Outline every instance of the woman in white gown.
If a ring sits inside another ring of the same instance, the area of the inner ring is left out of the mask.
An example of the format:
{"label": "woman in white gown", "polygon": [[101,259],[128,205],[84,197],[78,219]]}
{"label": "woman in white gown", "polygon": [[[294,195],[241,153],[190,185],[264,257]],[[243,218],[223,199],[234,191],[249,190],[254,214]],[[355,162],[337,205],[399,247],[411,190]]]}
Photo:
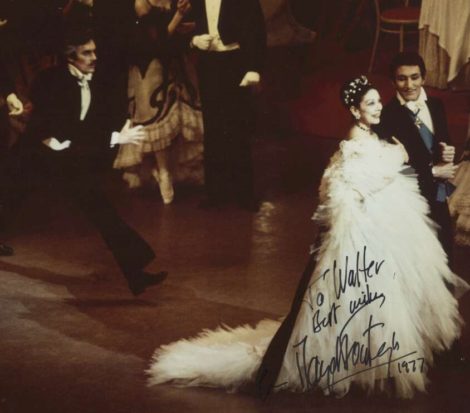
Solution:
{"label": "woman in white gown", "polygon": [[[419,192],[416,176],[404,173],[407,154],[401,143],[390,144],[378,139],[370,127],[379,122],[382,106],[379,95],[364,76],[349,82],[342,88],[342,100],[355,119],[347,140],[343,140],[324,173],[320,188],[320,204],[313,218],[322,228],[312,270],[307,270],[307,283],[302,287],[298,309],[286,317],[293,320],[286,347],[280,354],[279,370],[275,372],[274,389],[306,391],[319,387],[326,394],[345,395],[353,382],[368,391],[389,388],[388,383],[393,383],[397,397],[411,397],[416,390],[425,391],[427,367],[433,363],[433,352],[445,351],[459,337],[462,325],[457,302],[445,283],[455,285],[460,292],[469,286],[449,270],[446,256],[436,236],[435,225],[428,217],[428,204]],[[149,371],[149,385],[170,382],[177,385],[223,387],[233,390],[248,383],[263,379],[262,362],[269,344],[281,325],[279,321],[263,320],[256,327],[220,328],[215,331],[206,330],[197,337],[163,346],[156,350]]]}

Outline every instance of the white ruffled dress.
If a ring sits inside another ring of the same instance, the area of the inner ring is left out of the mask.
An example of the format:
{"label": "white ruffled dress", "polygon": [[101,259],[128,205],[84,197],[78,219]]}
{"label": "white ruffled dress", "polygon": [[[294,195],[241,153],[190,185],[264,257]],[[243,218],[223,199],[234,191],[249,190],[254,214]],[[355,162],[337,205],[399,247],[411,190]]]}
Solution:
{"label": "white ruffled dress", "polygon": [[[460,293],[469,286],[449,269],[446,256],[436,236],[435,225],[428,217],[428,204],[420,194],[415,176],[403,173],[403,154],[399,147],[370,136],[343,141],[324,174],[320,188],[320,204],[313,218],[324,228],[316,264],[291,336],[275,388],[303,392],[319,387],[326,394],[345,395],[353,382],[370,392],[387,388],[387,383],[393,382],[396,396],[406,398],[425,390],[428,366],[433,363],[433,353],[448,349],[459,336],[463,322],[459,314],[457,300],[444,283],[455,285]],[[149,384],[171,383],[180,385],[222,387],[233,390],[254,380],[267,346],[280,325],[279,321],[263,320],[255,328],[244,326],[233,329],[222,327],[215,331],[205,330],[198,337],[169,344],[156,350],[149,369]]]}

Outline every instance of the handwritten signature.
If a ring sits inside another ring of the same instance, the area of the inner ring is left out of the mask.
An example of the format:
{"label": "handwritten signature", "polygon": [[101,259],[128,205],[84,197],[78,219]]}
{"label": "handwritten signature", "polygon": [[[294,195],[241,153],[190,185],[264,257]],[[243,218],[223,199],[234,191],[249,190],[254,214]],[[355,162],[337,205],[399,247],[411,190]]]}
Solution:
{"label": "handwritten signature", "polygon": [[[387,331],[385,323],[380,320],[380,313],[375,313],[387,300],[384,292],[372,290],[370,280],[379,275],[386,260],[368,260],[366,246],[361,250],[356,253],[354,263],[347,255],[342,268],[335,259],[332,267],[323,271],[322,275],[309,286],[310,295],[315,284],[329,276],[333,277],[330,288],[334,287],[334,296],[336,300],[326,306],[326,292],[316,288],[314,298],[306,301],[312,313],[311,333],[307,334],[293,346],[296,351],[296,365],[302,387],[306,390],[318,386],[331,391],[335,385],[356,375],[385,366],[387,377],[391,377],[391,366],[398,361],[398,373],[410,372],[410,362],[401,360],[414,355],[416,360],[422,360],[421,371],[424,365],[424,359],[416,357],[416,351],[403,355],[399,355],[400,344],[396,331]],[[316,336],[324,331],[327,335],[333,327],[334,346],[331,350],[331,357],[322,358],[322,354],[316,354],[309,358],[308,350],[319,348],[321,341]],[[360,319],[356,316],[366,309],[370,310],[360,318],[368,324],[362,327],[356,326]],[[350,299],[347,293],[348,289],[355,289]],[[361,289],[359,298],[357,294],[357,289]]]}

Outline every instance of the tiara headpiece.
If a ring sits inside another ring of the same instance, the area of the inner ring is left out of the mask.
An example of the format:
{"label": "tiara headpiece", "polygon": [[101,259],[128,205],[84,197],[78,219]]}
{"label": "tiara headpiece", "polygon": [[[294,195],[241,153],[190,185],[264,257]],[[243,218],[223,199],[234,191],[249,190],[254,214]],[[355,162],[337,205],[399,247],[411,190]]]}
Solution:
{"label": "tiara headpiece", "polygon": [[342,94],[341,98],[345,106],[349,107],[357,104],[358,97],[362,97],[364,91],[370,89],[372,85],[369,81],[366,76],[363,75],[359,77],[352,80],[343,86],[342,90]]}

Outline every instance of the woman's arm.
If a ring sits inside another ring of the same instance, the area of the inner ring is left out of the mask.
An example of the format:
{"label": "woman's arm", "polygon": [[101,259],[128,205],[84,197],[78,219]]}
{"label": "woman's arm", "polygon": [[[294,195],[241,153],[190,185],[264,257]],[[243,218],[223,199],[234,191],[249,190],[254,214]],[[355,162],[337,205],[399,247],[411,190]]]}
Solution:
{"label": "woman's arm", "polygon": [[191,6],[189,0],[178,0],[177,7],[177,9],[172,19],[168,25],[167,29],[168,33],[170,36],[174,33],[186,14],[189,10]]}

